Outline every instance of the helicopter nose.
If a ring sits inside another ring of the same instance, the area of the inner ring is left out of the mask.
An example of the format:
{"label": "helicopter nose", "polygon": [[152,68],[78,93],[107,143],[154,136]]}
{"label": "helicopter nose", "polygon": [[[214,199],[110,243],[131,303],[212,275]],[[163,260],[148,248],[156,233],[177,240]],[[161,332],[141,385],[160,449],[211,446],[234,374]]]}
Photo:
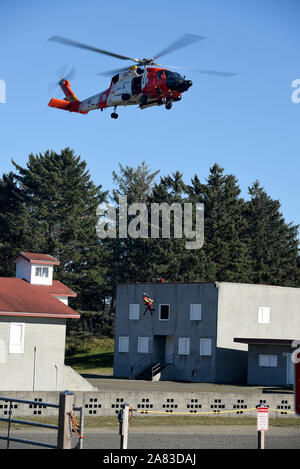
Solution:
{"label": "helicopter nose", "polygon": [[183,92],[188,90],[192,85],[192,81],[190,80],[183,80],[185,81],[181,82],[179,87],[178,88],[179,91]]}

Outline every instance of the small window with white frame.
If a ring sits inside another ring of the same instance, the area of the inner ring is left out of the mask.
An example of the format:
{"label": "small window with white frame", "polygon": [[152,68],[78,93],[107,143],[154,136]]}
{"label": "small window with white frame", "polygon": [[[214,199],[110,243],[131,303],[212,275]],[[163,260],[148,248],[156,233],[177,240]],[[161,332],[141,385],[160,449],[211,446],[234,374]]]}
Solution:
{"label": "small window with white frame", "polygon": [[159,320],[170,320],[170,305],[168,304],[160,304],[159,307]]}
{"label": "small window with white frame", "polygon": [[201,304],[190,304],[190,320],[200,321],[201,319],[201,312],[202,308]]}
{"label": "small window with white frame", "polygon": [[47,267],[36,267],[35,270],[35,276],[38,277],[48,277],[49,275],[49,268]]}
{"label": "small window with white frame", "polygon": [[129,319],[132,320],[139,320],[140,306],[139,304],[130,304],[129,309]]}
{"label": "small window with white frame", "polygon": [[259,357],[259,366],[262,367],[277,367],[277,355],[270,355],[260,354]]}
{"label": "small window with white frame", "polygon": [[258,309],[258,323],[263,324],[269,324],[270,322],[270,307],[268,306],[259,306]]}
{"label": "small window with white frame", "polygon": [[129,350],[129,337],[121,336],[119,338],[119,344],[118,351],[122,353],[127,353]]}
{"label": "small window with white frame", "polygon": [[178,354],[181,355],[189,355],[190,353],[190,338],[179,338],[178,343]]}
{"label": "small window with white frame", "polygon": [[212,354],[212,339],[210,338],[204,338],[200,339],[200,355],[205,356],[211,356]]}
{"label": "small window with white frame", "polygon": [[149,337],[138,337],[138,353],[148,353],[149,351]]}
{"label": "small window with white frame", "polygon": [[23,323],[11,323],[10,326],[9,348],[9,353],[16,353],[20,354],[24,353],[24,342],[25,324]]}

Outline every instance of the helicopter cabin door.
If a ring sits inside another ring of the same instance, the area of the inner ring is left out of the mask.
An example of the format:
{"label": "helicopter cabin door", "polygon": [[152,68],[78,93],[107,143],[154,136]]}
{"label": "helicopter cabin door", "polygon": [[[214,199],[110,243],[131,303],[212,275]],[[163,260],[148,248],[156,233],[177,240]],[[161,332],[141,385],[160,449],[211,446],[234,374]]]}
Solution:
{"label": "helicopter cabin door", "polygon": [[134,97],[141,93],[142,85],[142,77],[140,76],[136,77],[135,76],[132,80],[131,86],[132,96]]}

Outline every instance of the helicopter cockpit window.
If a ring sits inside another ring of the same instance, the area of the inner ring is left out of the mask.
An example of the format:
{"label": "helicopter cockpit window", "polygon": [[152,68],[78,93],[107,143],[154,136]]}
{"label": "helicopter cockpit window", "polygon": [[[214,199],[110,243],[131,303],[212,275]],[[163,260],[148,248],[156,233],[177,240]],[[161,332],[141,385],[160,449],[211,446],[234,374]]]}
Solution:
{"label": "helicopter cockpit window", "polygon": [[112,83],[115,84],[118,82],[119,78],[119,74],[115,75],[112,79]]}
{"label": "helicopter cockpit window", "polygon": [[165,70],[159,70],[157,73],[157,79],[166,78]]}
{"label": "helicopter cockpit window", "polygon": [[139,67],[136,69],[137,76],[138,75],[142,75],[144,73],[144,69]]}

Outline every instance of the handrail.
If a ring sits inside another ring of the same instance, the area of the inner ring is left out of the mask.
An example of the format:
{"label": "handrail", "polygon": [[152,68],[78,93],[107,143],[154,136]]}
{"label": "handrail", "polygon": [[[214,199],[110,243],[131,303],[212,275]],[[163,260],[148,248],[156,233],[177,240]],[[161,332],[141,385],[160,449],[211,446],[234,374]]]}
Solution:
{"label": "handrail", "polygon": [[150,364],[152,355],[151,353],[144,357],[134,364],[133,368],[132,377],[135,377],[139,372],[140,371],[146,367],[149,361],[149,366]]}
{"label": "handrail", "polygon": [[173,364],[174,354],[173,352],[172,354],[170,354],[165,358],[165,362],[163,364],[159,363],[155,364],[151,369],[152,377],[163,369],[167,366],[171,364]]}

